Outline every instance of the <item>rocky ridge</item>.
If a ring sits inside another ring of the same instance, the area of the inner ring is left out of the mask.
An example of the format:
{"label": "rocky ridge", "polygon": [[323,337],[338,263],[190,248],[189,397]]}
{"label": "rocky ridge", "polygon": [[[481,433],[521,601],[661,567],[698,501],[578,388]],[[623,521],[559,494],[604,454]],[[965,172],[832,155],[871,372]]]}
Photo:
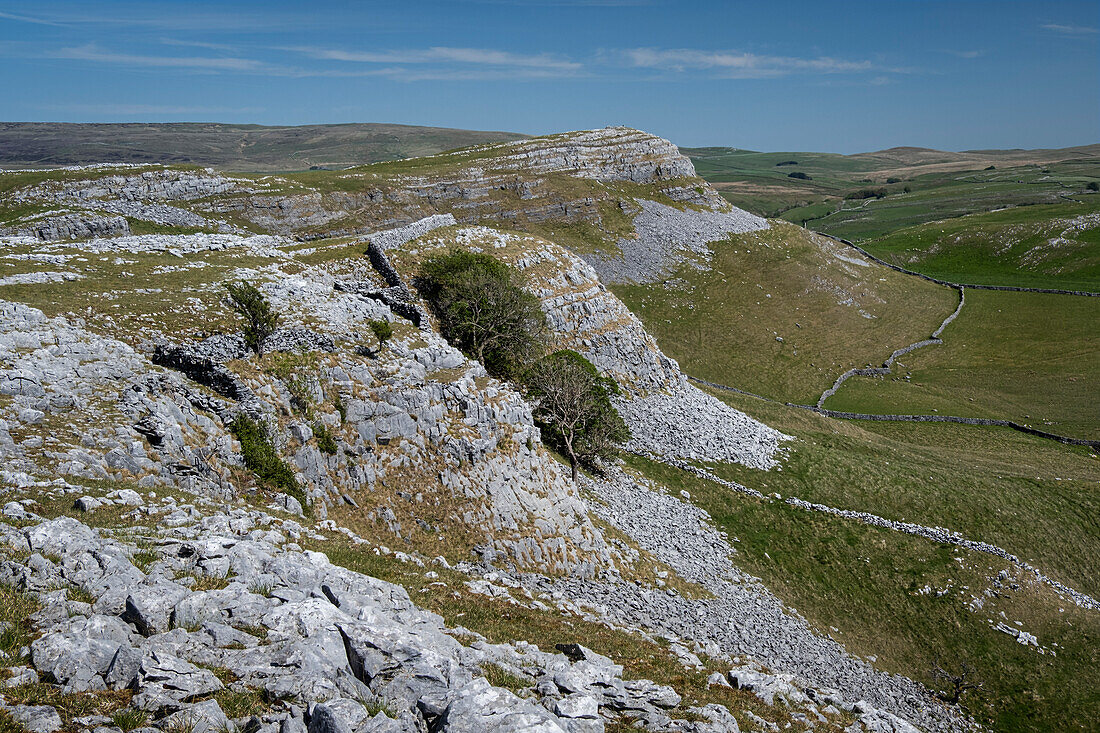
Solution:
{"label": "rocky ridge", "polygon": [[[434,251],[454,246],[490,253],[511,264],[527,276],[527,286],[541,301],[557,347],[578,350],[603,373],[616,379],[623,392],[616,405],[634,434],[626,448],[684,459],[728,461],[764,469],[774,466],[777,452],[788,437],[728,406],[689,383],[674,360],[664,355],[638,319],[603,285],[594,269],[568,250],[536,237],[506,233],[483,227],[449,229],[443,235],[427,234],[409,243],[401,253],[416,260]],[[681,418],[687,413],[694,417],[688,423]]]}

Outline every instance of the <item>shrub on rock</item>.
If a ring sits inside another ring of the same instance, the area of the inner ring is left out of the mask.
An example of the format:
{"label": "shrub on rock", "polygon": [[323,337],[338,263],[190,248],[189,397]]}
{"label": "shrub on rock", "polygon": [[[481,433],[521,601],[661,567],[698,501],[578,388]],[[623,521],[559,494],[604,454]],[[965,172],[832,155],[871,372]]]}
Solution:
{"label": "shrub on rock", "polygon": [[418,289],[428,302],[439,321],[442,335],[469,356],[482,362],[491,375],[505,378],[517,376],[542,350],[545,317],[537,297],[522,289],[520,277],[513,269],[490,255],[457,250],[431,257],[421,264],[416,283]]}
{"label": "shrub on rock", "polygon": [[579,353],[568,350],[560,350],[538,360],[527,371],[523,380],[531,395],[538,401],[534,416],[547,442],[562,451],[570,461],[572,477],[576,482],[578,463],[590,464],[596,460],[609,458],[617,452],[619,444],[630,438],[629,430],[610,399],[618,390],[615,380],[600,376],[594,365]]}
{"label": "shrub on rock", "polygon": [[263,342],[278,329],[280,317],[271,306],[262,292],[250,283],[240,281],[227,283],[225,286],[231,300],[231,307],[245,319],[243,333],[246,344],[258,354],[262,354]]}
{"label": "shrub on rock", "polygon": [[291,468],[278,454],[271,442],[266,428],[260,423],[241,413],[227,427],[241,444],[242,456],[246,467],[254,474],[261,485],[287,494],[299,502],[304,509],[308,506],[308,501]]}
{"label": "shrub on rock", "polygon": [[389,321],[383,320],[371,320],[369,324],[370,328],[378,342],[378,347],[379,351],[383,348],[385,343],[393,336],[393,328]]}

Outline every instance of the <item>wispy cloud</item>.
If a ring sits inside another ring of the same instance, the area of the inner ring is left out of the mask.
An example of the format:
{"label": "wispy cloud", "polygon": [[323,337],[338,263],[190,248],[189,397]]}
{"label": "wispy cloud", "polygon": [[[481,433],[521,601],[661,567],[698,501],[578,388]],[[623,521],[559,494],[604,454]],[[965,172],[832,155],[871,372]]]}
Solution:
{"label": "wispy cloud", "polygon": [[82,46],[65,48],[49,55],[55,58],[78,60],[138,67],[175,68],[252,73],[286,73],[292,70],[276,66],[254,59],[234,57],[168,56],[130,54],[107,50],[95,44],[87,44]]}
{"label": "wispy cloud", "polygon": [[221,51],[231,52],[235,50],[234,47],[228,44],[215,43],[203,41],[172,38],[162,38],[158,40],[160,44],[170,46],[185,47],[202,48]]}
{"label": "wispy cloud", "polygon": [[964,59],[972,59],[980,57],[984,55],[984,51],[980,50],[954,50],[948,49],[943,51],[944,53]]}
{"label": "wispy cloud", "polygon": [[414,65],[433,64],[452,64],[545,70],[549,72],[572,73],[580,71],[583,64],[548,54],[523,54],[491,49],[448,47],[433,47],[422,49],[369,51],[354,51],[317,47],[290,47],[285,49],[306,55],[315,59],[354,63]]}
{"label": "wispy cloud", "polygon": [[170,3],[129,2],[113,3],[112,12],[94,12],[93,3],[80,3],[38,3],[33,15],[0,11],[0,19],[5,19],[61,27],[99,27],[159,29],[164,32],[182,32],[186,31],[207,32],[259,33],[335,24],[331,15],[322,17],[317,11],[285,11],[205,10],[189,7],[177,7]]}
{"label": "wispy cloud", "polygon": [[[0,55],[72,60],[140,69],[173,69],[193,73],[254,75],[295,78],[386,78],[396,81],[409,82],[438,80],[461,81],[556,78],[577,73],[582,65],[545,55],[523,55],[488,49],[447,48],[378,52],[346,52],[320,48],[295,49],[315,61],[341,62],[340,65],[283,65],[243,56],[231,47],[201,42],[177,41],[167,40],[169,46],[192,46],[226,51],[227,55],[205,54],[185,55],[120,52],[94,43],[54,50],[20,47],[0,43]],[[355,66],[342,62],[361,62]]]}
{"label": "wispy cloud", "polygon": [[691,70],[705,70],[723,78],[767,78],[799,73],[815,73],[824,74],[865,72],[875,70],[876,66],[869,61],[852,61],[828,57],[809,58],[755,54],[747,52],[680,49],[635,48],[619,52],[629,66],[671,72],[683,72]]}
{"label": "wispy cloud", "polygon": [[65,24],[44,18],[4,12],[0,11],[0,19],[11,20],[35,24],[53,26],[61,26]]}
{"label": "wispy cloud", "polygon": [[147,115],[151,116],[215,114],[254,114],[266,111],[264,107],[233,107],[135,104],[121,103],[117,104],[103,103],[88,104],[78,103],[35,105],[37,109],[60,111],[103,116],[138,116]]}
{"label": "wispy cloud", "polygon": [[1043,29],[1065,35],[1078,36],[1091,35],[1100,33],[1100,29],[1095,27],[1070,24],[1047,23],[1040,26]]}

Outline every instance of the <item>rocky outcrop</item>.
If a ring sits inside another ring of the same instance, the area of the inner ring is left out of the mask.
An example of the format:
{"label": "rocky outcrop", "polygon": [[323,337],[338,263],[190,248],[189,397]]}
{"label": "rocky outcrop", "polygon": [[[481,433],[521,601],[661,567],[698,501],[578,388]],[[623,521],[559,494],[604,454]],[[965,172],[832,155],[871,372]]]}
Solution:
{"label": "rocky outcrop", "polygon": [[637,318],[601,282],[595,270],[570,251],[536,237],[511,234],[483,227],[469,227],[438,236],[429,234],[405,246],[406,253],[418,259],[440,249],[458,246],[477,251],[487,251],[509,263],[526,275],[526,287],[540,298],[556,347],[573,349],[585,355],[602,373],[615,378],[623,392],[617,404],[633,435],[627,449],[684,459],[736,462],[762,469],[773,467],[781,444],[788,437],[726,405],[688,383],[675,361],[663,354]]}
{"label": "rocky outcrop", "polygon": [[503,153],[494,163],[495,167],[534,173],[560,172],[601,181],[626,181],[644,184],[696,177],[694,165],[668,140],[629,127],[610,127],[507,143],[497,146]]}
{"label": "rocky outcrop", "polygon": [[[254,190],[242,180],[225,178],[209,169],[200,174],[167,169],[155,169],[129,175],[94,176],[88,179],[68,181],[50,181],[18,191],[13,195],[13,200],[31,203],[50,202],[93,211],[114,213],[122,216],[105,219],[87,214],[72,215],[53,225],[32,225],[33,235],[43,239],[59,239],[125,235],[130,233],[129,228],[118,225],[129,217],[168,226],[211,228],[224,232],[242,232],[238,227],[216,220],[212,220],[186,208],[171,205],[165,202],[188,202],[215,196],[248,194]],[[40,229],[46,234],[72,232],[66,236],[43,236]],[[88,220],[82,225],[78,223],[80,219]],[[86,169],[91,175],[95,169]]]}
{"label": "rocky outcrop", "polygon": [[87,202],[106,200],[145,201],[188,201],[216,195],[250,191],[243,180],[226,178],[209,169],[200,174],[167,169],[145,171],[131,175],[111,175],[98,177],[91,180],[80,180],[64,183],[46,183],[25,193],[25,196]]}
{"label": "rocky outcrop", "polygon": [[[279,310],[296,318],[267,341],[268,351],[285,350],[307,366],[283,377],[255,369],[240,337],[218,336],[196,344],[159,344],[148,358],[118,340],[100,337],[65,319],[47,319],[39,310],[8,303],[0,313],[0,335],[11,354],[0,387],[15,399],[0,411],[7,430],[0,437],[0,457],[14,469],[33,471],[41,458],[54,461],[59,474],[128,480],[151,486],[179,486],[215,496],[238,492],[229,479],[242,461],[226,426],[241,411],[268,425],[274,444],[287,458],[320,515],[360,494],[372,495],[372,518],[399,539],[451,530],[471,533],[473,542],[520,566],[591,575],[614,567],[616,561],[564,471],[542,448],[527,402],[512,387],[487,378],[483,370],[428,329],[395,338],[382,351],[359,346],[371,320],[397,318],[383,302],[333,288],[333,278],[317,272],[313,277],[284,278],[265,287]],[[313,434],[319,425],[332,434],[336,451],[323,452]],[[46,446],[34,425],[64,419]],[[325,323],[324,336],[299,324]]]}
{"label": "rocky outcrop", "polygon": [[[574,222],[581,221],[600,226],[606,205],[637,208],[632,202],[633,192],[622,202],[620,193],[610,192],[603,184],[619,183],[650,187],[651,195],[702,211],[729,212],[732,207],[696,175],[690,160],[667,140],[630,128],[617,127],[562,134],[432,156],[403,173],[378,175],[368,169],[338,173],[342,184],[337,191],[307,191],[290,195],[259,192],[248,195],[231,193],[198,205],[213,214],[233,211],[270,231],[313,238],[320,236],[367,235],[441,214],[450,214],[463,224],[496,221],[517,230],[546,221]],[[608,235],[607,245],[614,248],[616,236]],[[583,180],[588,186],[562,180]]]}
{"label": "rocky outcrop", "polygon": [[[626,716],[655,731],[715,731],[674,720],[665,712],[682,702],[673,690],[645,680],[623,680],[623,667],[575,643],[564,653],[545,652],[530,644],[493,644],[462,628],[464,645],[439,617],[416,607],[404,588],[335,566],[320,552],[303,551],[289,539],[303,535],[299,524],[253,510],[213,511],[205,505],[181,524],[171,519],[178,511],[173,500],[165,504],[156,501],[134,512],[163,516],[156,551],[138,568],[135,548],[102,536],[73,518],[62,518],[19,529],[0,523],[0,537],[9,550],[29,559],[0,563],[0,582],[36,596],[43,608],[35,615],[36,635],[28,658],[12,675],[19,681],[48,679],[66,693],[131,690],[130,706],[155,729],[177,730],[183,720],[193,729],[287,730],[421,733],[425,730],[587,732],[603,731],[604,721]],[[263,692],[261,712],[231,720],[219,703]],[[32,710],[0,704],[20,721],[56,719],[44,731],[62,727],[54,707]],[[523,698],[484,679],[487,666],[505,670],[525,689]]]}
{"label": "rocky outcrop", "polygon": [[84,214],[69,214],[61,216],[52,216],[32,221],[28,224],[15,227],[7,231],[0,230],[0,234],[11,234],[15,236],[33,237],[45,241],[52,241],[122,236],[131,234],[128,221],[123,216],[106,217]]}

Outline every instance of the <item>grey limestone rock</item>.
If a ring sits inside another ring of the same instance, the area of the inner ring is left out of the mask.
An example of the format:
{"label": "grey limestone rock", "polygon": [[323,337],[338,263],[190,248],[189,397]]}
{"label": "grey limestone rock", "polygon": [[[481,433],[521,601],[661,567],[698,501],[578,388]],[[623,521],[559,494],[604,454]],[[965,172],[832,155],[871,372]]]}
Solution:
{"label": "grey limestone rock", "polygon": [[122,216],[104,217],[91,214],[71,214],[34,220],[22,226],[14,227],[15,236],[33,237],[45,241],[50,241],[122,236],[131,234],[128,220]]}
{"label": "grey limestone rock", "polygon": [[9,708],[9,713],[28,733],[54,733],[62,728],[62,720],[55,708],[48,706],[33,706],[17,705]]}
{"label": "grey limestone rock", "polygon": [[517,733],[521,731],[533,733],[562,733],[566,730],[560,721],[545,710],[522,700],[506,690],[492,687],[484,678],[477,678],[455,691],[453,700],[448,706],[439,723],[439,729],[448,733]]}
{"label": "grey limestone rock", "polygon": [[194,733],[217,733],[231,729],[230,721],[219,705],[216,700],[206,700],[185,707],[164,718],[160,725],[165,729],[185,728]]}

